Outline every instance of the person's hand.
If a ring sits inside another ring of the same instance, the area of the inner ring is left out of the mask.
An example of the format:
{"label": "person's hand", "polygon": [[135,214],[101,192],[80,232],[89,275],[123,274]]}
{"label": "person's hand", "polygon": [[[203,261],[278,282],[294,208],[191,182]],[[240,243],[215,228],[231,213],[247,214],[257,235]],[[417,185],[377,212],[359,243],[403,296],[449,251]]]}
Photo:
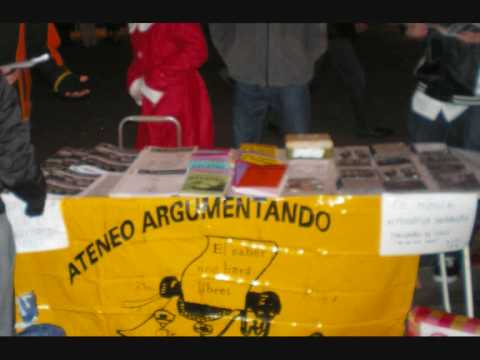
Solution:
{"label": "person's hand", "polygon": [[480,43],[480,33],[476,32],[467,31],[465,32],[461,32],[456,35],[457,38],[466,43],[471,44],[476,44]]}
{"label": "person's hand", "polygon": [[37,217],[42,215],[43,213],[44,208],[44,204],[40,205],[42,206],[36,205],[37,206],[31,205],[29,205],[26,207],[25,214],[30,217]]}
{"label": "person's hand", "polygon": [[64,97],[69,98],[80,98],[90,94],[90,90],[88,86],[88,76],[84,75],[79,76],[75,74],[69,72],[61,76],[57,82],[54,87],[54,91]]}
{"label": "person's hand", "polygon": [[[65,92],[64,96],[70,98],[80,98],[85,96],[89,94],[90,93],[90,89],[82,89],[84,90],[74,91],[73,92],[67,91]],[[79,78],[79,82],[83,84],[85,84],[87,83],[89,79],[88,76],[84,75],[81,75]]]}
{"label": "person's hand", "polygon": [[417,39],[421,39],[427,36],[428,32],[428,27],[426,23],[408,23],[407,26],[406,35],[412,38]]}
{"label": "person's hand", "polygon": [[357,33],[362,33],[368,30],[368,23],[355,23],[355,28]]}
{"label": "person's hand", "polygon": [[6,80],[9,85],[13,85],[18,79],[20,75],[20,71],[17,69],[13,71],[12,71],[7,74],[4,75]]}

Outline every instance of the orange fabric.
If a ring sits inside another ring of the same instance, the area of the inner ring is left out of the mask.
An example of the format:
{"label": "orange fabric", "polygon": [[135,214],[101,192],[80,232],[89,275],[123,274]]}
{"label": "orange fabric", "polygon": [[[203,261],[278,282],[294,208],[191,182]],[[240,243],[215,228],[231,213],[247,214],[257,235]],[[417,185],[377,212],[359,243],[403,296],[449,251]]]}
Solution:
{"label": "orange fabric", "polygon": [[[31,112],[31,105],[30,101],[31,89],[31,80],[30,71],[27,69],[20,71],[20,75],[17,83],[19,99],[21,110],[22,121],[26,122],[29,120]],[[19,35],[16,56],[16,61],[24,61],[26,58],[26,52],[25,29],[25,23],[20,23],[19,28]]]}
{"label": "orange fabric", "polygon": [[[21,71],[18,82],[18,86],[19,100],[21,108],[22,120],[27,121],[29,120],[31,113],[31,77],[30,70],[26,69]],[[61,44],[61,40],[54,23],[48,23],[47,42],[47,46],[52,57],[57,65],[61,66],[64,64],[61,56],[58,50]],[[27,54],[26,48],[25,27],[25,23],[19,23],[19,36],[17,48],[16,59],[18,61],[22,61],[26,60]]]}
{"label": "orange fabric", "polygon": [[57,65],[62,66],[64,65],[63,59],[58,51],[59,46],[60,47],[61,43],[61,39],[54,24],[52,23],[48,23],[48,29],[47,44],[50,52]]}

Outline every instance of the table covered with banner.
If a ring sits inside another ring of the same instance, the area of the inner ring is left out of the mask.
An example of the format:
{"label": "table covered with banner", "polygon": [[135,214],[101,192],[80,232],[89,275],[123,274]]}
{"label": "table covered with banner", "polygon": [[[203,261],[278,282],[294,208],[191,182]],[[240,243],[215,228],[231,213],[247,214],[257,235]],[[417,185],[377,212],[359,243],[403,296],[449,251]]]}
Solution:
{"label": "table covered with banner", "polygon": [[[399,336],[405,334],[405,321],[411,308],[420,258],[414,251],[397,256],[394,251],[385,250],[385,226],[387,209],[402,207],[400,194],[388,199],[382,195],[358,195],[336,194],[270,198],[258,198],[243,196],[190,196],[113,198],[103,197],[50,197],[47,209],[55,209],[64,228],[52,225],[59,233],[49,233],[53,237],[67,237],[69,242],[62,249],[18,254],[16,262],[17,328],[33,323],[50,323],[61,327],[71,336]],[[401,237],[407,246],[417,237],[426,235],[403,233]],[[435,205],[429,197],[429,206]]]}
{"label": "table covered with banner", "polygon": [[70,335],[141,335],[146,336],[169,335],[233,335],[237,336],[328,335],[403,335],[406,316],[411,306],[418,265],[418,257],[379,257],[380,215],[380,197],[319,196],[284,200],[256,201],[248,198],[162,199],[64,199],[62,204],[70,245],[64,250],[21,255],[17,256],[16,289],[18,295],[34,291],[39,312],[39,321],[61,326]]}

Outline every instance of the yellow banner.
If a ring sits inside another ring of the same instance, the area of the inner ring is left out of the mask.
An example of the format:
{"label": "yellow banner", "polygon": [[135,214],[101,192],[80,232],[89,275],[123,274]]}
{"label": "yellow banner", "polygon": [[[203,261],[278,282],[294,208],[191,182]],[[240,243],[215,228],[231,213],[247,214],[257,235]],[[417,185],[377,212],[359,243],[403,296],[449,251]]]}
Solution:
{"label": "yellow banner", "polygon": [[310,336],[403,335],[405,319],[411,306],[418,265],[418,257],[379,257],[380,213],[380,197],[319,196],[263,201],[245,198],[97,199],[65,199],[62,204],[70,245],[66,250],[33,254],[22,254],[17,257],[16,280],[17,296],[33,291],[36,295],[39,312],[38,322],[55,324],[64,328],[69,336],[121,335],[126,336]]}

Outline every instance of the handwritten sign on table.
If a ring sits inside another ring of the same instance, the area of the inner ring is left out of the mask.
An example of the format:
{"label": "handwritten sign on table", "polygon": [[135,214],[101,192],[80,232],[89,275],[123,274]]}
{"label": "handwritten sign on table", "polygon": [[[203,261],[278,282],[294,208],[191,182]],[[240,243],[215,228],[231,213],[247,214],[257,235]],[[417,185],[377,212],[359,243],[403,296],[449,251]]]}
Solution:
{"label": "handwritten sign on table", "polygon": [[25,215],[25,210],[26,204],[11,193],[7,194],[2,194],[2,199],[5,204],[7,216],[11,224],[16,246],[16,253],[26,253],[50,251],[67,248],[69,244],[65,226],[61,209],[61,197],[52,195],[48,195],[45,206],[44,212],[41,216],[31,217]]}
{"label": "handwritten sign on table", "polygon": [[383,194],[382,199],[382,207],[380,255],[384,256],[407,255],[417,255],[442,253],[461,250],[468,245],[472,234],[478,199],[477,194],[461,193],[438,193],[436,194]]}

